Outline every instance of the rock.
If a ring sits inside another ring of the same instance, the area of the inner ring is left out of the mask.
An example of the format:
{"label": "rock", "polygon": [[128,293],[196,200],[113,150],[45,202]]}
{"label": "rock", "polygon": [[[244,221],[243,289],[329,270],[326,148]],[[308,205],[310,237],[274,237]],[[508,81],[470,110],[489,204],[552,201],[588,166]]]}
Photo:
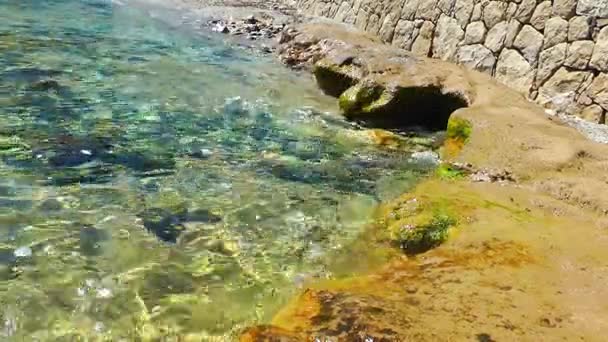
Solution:
{"label": "rock", "polygon": [[599,33],[597,37],[596,42],[592,56],[590,61],[589,66],[597,70],[602,71],[608,71],[608,26],[602,29]]}
{"label": "rock", "polygon": [[51,79],[43,79],[32,83],[30,87],[31,90],[36,91],[44,91],[55,90],[57,91],[61,89],[61,87],[59,83],[55,80]]}
{"label": "rock", "polygon": [[585,120],[596,123],[601,124],[605,124],[605,118],[604,109],[598,105],[594,104],[584,108],[580,113],[576,113],[577,116]]}
{"label": "rock", "polygon": [[561,113],[570,114],[576,109],[575,103],[575,99],[578,91],[587,87],[591,81],[593,76],[592,72],[570,71],[562,67],[539,89],[539,93],[537,101],[549,108]]}
{"label": "rock", "polygon": [[534,77],[533,69],[526,59],[515,50],[509,49],[503,49],[499,57],[496,67],[495,75],[496,79],[518,91],[519,91],[527,95],[531,87]]}
{"label": "rock", "polygon": [[513,46],[514,41],[516,38],[521,28],[521,24],[516,20],[511,20],[508,25],[504,45],[505,47],[510,48]]}
{"label": "rock", "polygon": [[579,15],[584,15],[593,17],[604,18],[608,18],[608,0],[579,0],[577,5],[576,12]]}
{"label": "rock", "polygon": [[248,15],[244,20],[244,22],[250,24],[254,24],[258,23],[258,21],[255,17],[254,15]]}
{"label": "rock", "polygon": [[477,44],[483,42],[486,34],[486,30],[485,26],[482,21],[478,21],[469,24],[466,29],[464,40],[464,44]]}
{"label": "rock", "polygon": [[506,2],[494,1],[490,1],[483,9],[483,20],[487,28],[493,28],[497,24],[505,19],[505,16],[508,4]]}
{"label": "rock", "polygon": [[416,55],[421,56],[427,56],[430,54],[431,46],[433,39],[433,35],[435,26],[432,22],[426,21],[422,24],[418,36],[412,45],[411,51]]}
{"label": "rock", "polygon": [[418,30],[415,25],[415,21],[404,20],[400,20],[397,25],[395,29],[392,44],[393,45],[406,50],[411,50],[412,46]]}
{"label": "rock", "polygon": [[460,47],[458,51],[457,58],[458,63],[459,63],[473,69],[491,74],[493,70],[496,63],[496,59],[493,54],[489,49],[484,46],[480,44],[470,45]]}
{"label": "rock", "polygon": [[396,14],[388,13],[385,18],[379,31],[379,35],[381,39],[385,42],[392,42],[396,27],[399,18]]}
{"label": "rock", "polygon": [[553,14],[561,17],[567,20],[574,16],[576,11],[577,0],[554,0],[553,7]]}
{"label": "rock", "polygon": [[474,6],[474,0],[457,0],[455,6],[454,11],[454,15],[459,24],[464,28],[470,21],[472,14]]}
{"label": "rock", "polygon": [[423,151],[421,152],[413,152],[409,159],[409,162],[413,163],[421,167],[429,168],[437,166],[442,162],[438,154],[432,151]]}
{"label": "rock", "polygon": [[489,30],[484,45],[493,52],[497,53],[503,48],[508,30],[508,25],[506,21],[502,21],[494,26],[493,28]]}
{"label": "rock", "polygon": [[591,30],[590,21],[590,17],[578,16],[573,18],[569,20],[568,37],[568,41],[584,40],[589,38]]}
{"label": "rock", "polygon": [[14,252],[14,256],[17,258],[26,258],[32,256],[33,253],[31,248],[28,246],[24,246],[17,248]]}
{"label": "rock", "polygon": [[537,87],[541,86],[558,68],[562,66],[566,58],[567,43],[562,43],[555,46],[545,50],[541,52],[539,58],[539,62],[536,79],[536,83]]}
{"label": "rock", "polygon": [[518,8],[517,4],[513,2],[510,2],[508,5],[506,13],[506,21],[510,21],[513,20]]}
{"label": "rock", "polygon": [[553,17],[547,21],[545,25],[544,38],[543,49],[547,49],[556,45],[567,41],[568,35],[568,22],[560,17]]}
{"label": "rock", "polygon": [[228,27],[225,25],[221,23],[217,23],[212,29],[212,31],[216,32],[223,33],[225,34],[230,32]]}
{"label": "rock", "polygon": [[421,19],[428,20],[433,22],[437,22],[441,13],[437,5],[437,0],[423,0],[419,2],[416,14],[416,19]]}
{"label": "rock", "polygon": [[515,14],[515,19],[524,24],[529,23],[536,7],[536,0],[522,0],[521,4],[519,5],[518,9]]}
{"label": "rock", "polygon": [[458,43],[463,39],[465,33],[455,19],[442,14],[435,29],[435,35],[433,39],[432,48],[433,57],[449,61],[454,61],[457,50]]}
{"label": "rock", "polygon": [[530,24],[535,28],[540,31],[544,30],[546,21],[552,16],[552,6],[551,1],[544,1],[538,5],[534,11],[530,20]]}
{"label": "rock", "polygon": [[456,0],[439,0],[438,6],[441,11],[445,14],[452,16],[454,11],[454,8]]}
{"label": "rock", "polygon": [[410,1],[406,1],[401,11],[401,18],[405,20],[412,20],[415,18],[416,14],[419,4],[420,0],[408,0]]}
{"label": "rock", "polygon": [[482,20],[483,9],[482,4],[483,3],[478,3],[474,6],[470,21],[478,21]]}
{"label": "rock", "polygon": [[582,70],[586,69],[590,60],[594,47],[593,41],[584,41],[576,41],[570,44],[565,62],[563,63],[567,66],[575,69]]}
{"label": "rock", "polygon": [[537,63],[537,59],[543,43],[544,38],[542,34],[529,25],[525,25],[520,32],[516,38],[514,42],[513,46],[519,50],[526,59],[530,65],[535,66]]}
{"label": "rock", "polygon": [[597,104],[606,110],[608,110],[608,73],[602,73],[595,77],[595,78],[590,86],[587,91],[588,96]]}

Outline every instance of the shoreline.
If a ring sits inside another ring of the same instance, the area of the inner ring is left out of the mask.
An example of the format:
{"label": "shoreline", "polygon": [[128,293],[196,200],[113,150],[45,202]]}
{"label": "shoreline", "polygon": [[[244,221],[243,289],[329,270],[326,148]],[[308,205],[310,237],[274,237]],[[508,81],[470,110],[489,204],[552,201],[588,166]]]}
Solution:
{"label": "shoreline", "polygon": [[[243,334],[240,341],[261,341],[274,338],[296,341],[318,338],[349,340],[372,338],[376,341],[412,340],[429,341],[447,339],[509,340],[554,338],[596,340],[608,326],[602,318],[608,316],[608,309],[600,304],[608,300],[608,291],[602,285],[608,278],[608,243],[607,228],[608,186],[604,175],[608,167],[608,147],[589,140],[577,131],[586,130],[588,138],[606,143],[606,130],[591,124],[581,125],[550,113],[487,76],[445,62],[416,58],[412,65],[430,66],[439,88],[467,95],[467,105],[451,113],[450,120],[464,120],[470,124],[470,133],[444,145],[441,155],[446,162],[471,165],[480,170],[507,170],[517,180],[512,182],[476,181],[467,174],[437,174],[394,201],[382,204],[377,213],[377,222],[369,231],[390,241],[389,233],[410,222],[394,215],[408,212],[410,202],[424,203],[414,216],[419,217],[440,205],[457,216],[446,243],[419,255],[398,257],[379,269],[357,277],[306,284],[306,289],[277,314],[269,326],[252,327]],[[353,71],[346,60],[356,60],[353,81],[355,85],[372,76],[358,74],[357,67],[374,62],[373,52],[381,52],[381,59],[373,65],[380,74],[399,75],[392,59],[408,59],[407,54],[381,44],[363,33],[340,31],[339,25],[307,23],[297,25],[290,42],[282,42],[280,54],[294,53],[295,63],[314,64],[329,57],[331,77]],[[179,1],[184,10],[202,10],[192,1]],[[340,46],[357,47],[346,56]],[[230,11],[218,10],[225,15]]]}

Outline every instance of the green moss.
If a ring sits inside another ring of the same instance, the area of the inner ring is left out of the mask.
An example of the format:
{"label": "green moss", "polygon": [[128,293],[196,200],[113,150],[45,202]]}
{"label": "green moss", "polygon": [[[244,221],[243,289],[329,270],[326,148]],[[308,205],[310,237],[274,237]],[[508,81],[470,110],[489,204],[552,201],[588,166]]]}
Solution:
{"label": "green moss", "polygon": [[461,170],[452,166],[452,165],[445,163],[440,165],[436,171],[436,174],[439,178],[444,179],[459,179],[464,177],[465,173]]}
{"label": "green moss", "polygon": [[424,213],[405,221],[412,222],[409,224],[402,222],[397,235],[397,241],[401,247],[408,253],[418,253],[426,251],[439,245],[447,240],[449,236],[449,230],[457,224],[457,220],[450,214],[443,211],[439,210],[430,214]]}
{"label": "green moss", "polygon": [[380,106],[382,106],[383,101],[386,101],[383,90],[380,86],[374,84],[364,83],[358,83],[348,89],[340,95],[339,102],[340,109],[342,110],[345,115],[368,114]]}
{"label": "green moss", "polygon": [[469,138],[472,132],[472,125],[468,120],[456,117],[452,117],[448,122],[447,131],[447,138],[457,140],[462,142],[466,142]]}

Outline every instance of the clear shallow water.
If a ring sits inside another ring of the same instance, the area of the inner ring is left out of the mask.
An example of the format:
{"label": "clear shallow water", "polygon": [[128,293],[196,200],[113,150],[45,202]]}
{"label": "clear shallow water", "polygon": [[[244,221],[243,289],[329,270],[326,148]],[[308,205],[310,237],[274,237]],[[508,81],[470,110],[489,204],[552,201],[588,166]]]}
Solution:
{"label": "clear shallow water", "polygon": [[0,301],[0,339],[54,340],[79,336],[129,340],[157,336],[229,336],[244,326],[267,321],[306,278],[331,277],[331,257],[354,241],[368,223],[376,202],[408,189],[424,171],[411,165],[405,152],[384,150],[373,145],[366,134],[329,113],[335,102],[319,94],[310,78],[295,75],[267,58],[226,45],[221,41],[151,17],[147,11],[102,1],[0,1]]}

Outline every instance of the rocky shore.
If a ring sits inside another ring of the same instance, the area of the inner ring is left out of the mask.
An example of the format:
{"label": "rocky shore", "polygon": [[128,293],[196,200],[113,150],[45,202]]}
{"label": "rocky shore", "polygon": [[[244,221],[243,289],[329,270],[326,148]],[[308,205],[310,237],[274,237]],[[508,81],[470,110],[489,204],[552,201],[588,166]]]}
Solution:
{"label": "rocky shore", "polygon": [[[395,131],[414,125],[432,129],[447,129],[445,142],[440,150],[442,163],[435,174],[412,191],[378,207],[376,222],[360,241],[371,249],[391,246],[397,255],[384,266],[366,275],[306,284],[306,289],[278,313],[269,325],[252,327],[244,331],[240,341],[294,341],[335,339],[339,341],[534,340],[601,340],[602,332],[608,331],[608,309],[602,303],[607,303],[608,257],[608,185],[605,174],[608,169],[608,147],[590,140],[606,142],[606,131],[601,127],[557,115],[527,100],[524,95],[499,83],[488,75],[446,62],[421,57],[382,43],[380,39],[345,25],[326,21],[291,17],[275,39],[279,58],[290,67],[312,71],[321,90],[334,97],[341,112],[348,118],[367,126]],[[220,32],[246,32],[253,19],[249,13],[237,20],[221,15],[211,18],[211,27]],[[275,36],[274,20],[267,20],[267,30]]]}

